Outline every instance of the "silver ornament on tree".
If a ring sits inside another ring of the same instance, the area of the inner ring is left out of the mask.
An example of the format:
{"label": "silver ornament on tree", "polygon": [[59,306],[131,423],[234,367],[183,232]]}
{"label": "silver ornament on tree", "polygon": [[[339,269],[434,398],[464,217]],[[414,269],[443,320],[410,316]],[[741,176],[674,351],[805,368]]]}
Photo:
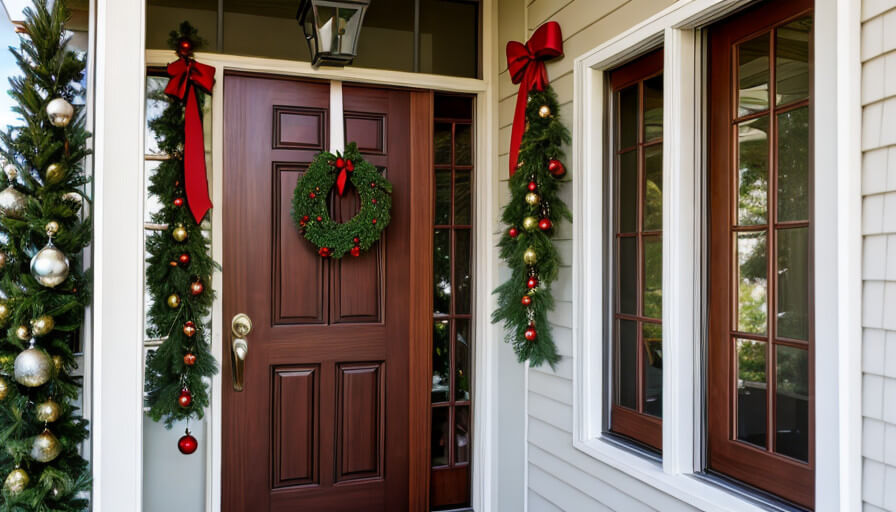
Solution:
{"label": "silver ornament on tree", "polygon": [[61,452],[61,445],[58,439],[46,428],[42,433],[35,437],[32,445],[32,449],[30,454],[33,459],[39,462],[46,463],[55,459]]}
{"label": "silver ornament on tree", "polygon": [[20,384],[27,387],[37,387],[41,386],[49,381],[53,373],[53,361],[44,351],[35,347],[35,340],[32,338],[28,349],[21,352],[16,358],[14,364],[14,378]]}
{"label": "silver ornament on tree", "polygon": [[23,218],[26,204],[26,195],[15,188],[13,182],[16,178],[18,174],[18,168],[13,164],[9,163],[4,166],[4,171],[10,181],[10,185],[5,189],[0,192],[0,214],[10,218],[19,219]]}
{"label": "silver ornament on tree", "polygon": [[74,108],[69,102],[62,98],[56,98],[49,102],[46,109],[51,124],[57,127],[64,127],[69,124],[74,114]]}
{"label": "silver ornament on tree", "polygon": [[52,288],[64,282],[69,274],[69,263],[68,259],[64,253],[53,245],[52,238],[58,232],[59,226],[55,221],[51,221],[46,227],[47,233],[49,240],[46,246],[42,249],[31,259],[30,268],[32,276],[42,285],[46,287]]}

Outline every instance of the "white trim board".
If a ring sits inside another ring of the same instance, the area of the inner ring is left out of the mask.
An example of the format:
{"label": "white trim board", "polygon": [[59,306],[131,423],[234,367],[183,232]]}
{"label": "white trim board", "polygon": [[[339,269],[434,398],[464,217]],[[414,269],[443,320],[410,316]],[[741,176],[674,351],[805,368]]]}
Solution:
{"label": "white trim board", "polygon": [[[682,0],[576,59],[575,66],[573,167],[579,183],[573,197],[574,232],[574,445],[581,451],[676,498],[707,511],[754,511],[763,509],[713,484],[692,477],[704,469],[703,398],[703,338],[705,332],[703,280],[705,179],[703,112],[703,35],[699,29],[748,3],[740,0]],[[663,308],[664,398],[663,461],[661,465],[605,441],[603,432],[604,386],[604,242],[606,235],[604,192],[605,72],[660,45],[664,46],[664,193]],[[816,511],[857,510],[861,505],[861,354],[850,343],[861,338],[861,271],[860,110],[859,4],[845,0],[815,0],[815,56],[815,92],[814,134],[815,188],[814,226],[825,225],[825,237],[815,237],[815,374],[826,377],[816,379],[816,414]]]}

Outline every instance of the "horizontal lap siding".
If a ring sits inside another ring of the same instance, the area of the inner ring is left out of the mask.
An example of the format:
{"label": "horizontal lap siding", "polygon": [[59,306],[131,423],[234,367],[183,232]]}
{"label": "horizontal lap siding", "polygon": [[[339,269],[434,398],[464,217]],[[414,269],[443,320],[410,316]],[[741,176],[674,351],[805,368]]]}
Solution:
{"label": "horizontal lap siding", "polygon": [[[688,511],[693,509],[682,503],[574,448],[572,444],[573,417],[572,260],[572,230],[569,223],[560,223],[554,240],[564,262],[553,290],[558,305],[549,318],[558,350],[563,357],[554,371],[547,367],[529,369],[526,403],[528,412],[527,435],[528,510],[533,511]],[[548,64],[549,79],[559,98],[561,116],[570,127],[573,120],[573,61],[578,56],[672,4],[674,0],[501,0],[499,4],[499,47],[502,53],[498,87],[498,172],[501,204],[505,204],[509,197],[506,187],[509,143],[517,90],[517,86],[511,83],[503,56],[504,45],[511,39],[522,40],[547,20],[560,22],[564,37],[564,58]],[[562,189],[562,197],[572,207],[573,182]],[[567,166],[572,164],[571,148],[565,148]],[[584,172],[602,172],[598,167],[590,167]],[[574,171],[570,169],[569,177],[574,182]],[[525,18],[518,14],[525,8]]]}
{"label": "horizontal lap siding", "polygon": [[896,130],[892,127],[896,115],[896,0],[864,0],[862,8],[862,94],[863,116],[862,142],[863,234],[863,404],[863,497],[867,511],[896,510]]}

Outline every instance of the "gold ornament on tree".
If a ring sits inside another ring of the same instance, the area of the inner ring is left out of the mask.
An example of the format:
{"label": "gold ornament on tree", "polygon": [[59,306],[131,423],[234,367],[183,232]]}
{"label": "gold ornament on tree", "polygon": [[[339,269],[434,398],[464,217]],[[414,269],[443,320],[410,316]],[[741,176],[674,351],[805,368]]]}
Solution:
{"label": "gold ornament on tree", "polygon": [[522,223],[522,227],[527,231],[531,231],[537,228],[537,224],[538,222],[536,218],[531,216],[528,216],[523,219]]}
{"label": "gold ornament on tree", "polygon": [[16,188],[12,182],[17,178],[18,170],[14,164],[9,163],[4,167],[4,171],[9,179],[10,183],[7,188],[0,192],[0,214],[13,219],[22,219],[24,215],[26,200],[26,196]]}
{"label": "gold ornament on tree", "polygon": [[61,182],[65,175],[62,165],[55,163],[49,165],[46,171],[45,176],[47,184],[55,184]]}
{"label": "gold ornament on tree", "polygon": [[186,228],[182,225],[177,225],[172,232],[172,236],[175,241],[179,242],[183,242],[187,238],[188,234]]}
{"label": "gold ornament on tree", "polygon": [[531,246],[524,251],[523,258],[524,262],[528,265],[534,265],[537,261],[537,255],[535,250]]}
{"label": "gold ornament on tree", "polygon": [[74,108],[69,102],[62,98],[56,98],[48,103],[46,109],[51,125],[58,127],[64,127],[69,124],[74,114]]}
{"label": "gold ornament on tree", "polygon": [[0,376],[0,401],[5,400],[9,393],[9,384],[8,380],[4,377]]}
{"label": "gold ornament on tree", "polygon": [[29,348],[21,352],[16,358],[14,364],[14,378],[20,384],[27,387],[38,387],[49,381],[52,375],[53,363],[50,357],[42,350],[35,347],[34,339],[32,338]]}
{"label": "gold ornament on tree", "polygon": [[32,276],[42,285],[46,287],[52,288],[64,282],[67,278],[69,274],[69,261],[65,254],[53,245],[52,237],[58,232],[59,226],[57,222],[51,221],[46,226],[46,231],[49,238],[47,245],[42,249],[31,259],[30,268]]}
{"label": "gold ornament on tree", "polygon": [[44,336],[52,332],[55,326],[55,322],[52,316],[48,315],[43,315],[35,319],[31,320],[31,329],[34,336]]}
{"label": "gold ornament on tree", "polygon": [[0,325],[5,325],[9,318],[10,312],[9,305],[5,302],[0,302]]}
{"label": "gold ornament on tree", "polygon": [[19,340],[25,341],[29,340],[31,337],[30,331],[27,326],[23,325],[16,328],[16,335]]}
{"label": "gold ornament on tree", "polygon": [[167,300],[167,304],[170,308],[175,309],[179,307],[181,303],[181,301],[180,297],[176,294],[172,294],[168,296]]}
{"label": "gold ornament on tree", "polygon": [[55,373],[57,375],[62,371],[64,364],[63,360],[61,356],[57,354],[57,355],[52,356],[52,361]]}
{"label": "gold ornament on tree", "polygon": [[526,203],[532,206],[533,206],[537,205],[540,201],[540,197],[537,193],[533,192],[530,192],[526,194],[525,199]]}
{"label": "gold ornament on tree", "polygon": [[61,444],[57,438],[46,428],[42,433],[35,437],[32,445],[32,449],[30,454],[33,459],[39,462],[46,463],[56,459],[61,452]]}
{"label": "gold ornament on tree", "polygon": [[551,115],[551,111],[548,105],[543,105],[539,108],[538,113],[538,115],[542,118],[546,118],[550,116]]}
{"label": "gold ornament on tree", "polygon": [[48,400],[37,405],[35,409],[35,414],[38,421],[45,423],[52,423],[58,420],[60,413],[60,407],[54,400]]}
{"label": "gold ornament on tree", "polygon": [[26,472],[20,468],[16,467],[7,477],[4,484],[4,489],[12,495],[18,494],[25,490],[30,480]]}
{"label": "gold ornament on tree", "polygon": [[0,252],[0,269],[4,268],[6,265],[8,261],[8,257],[6,253],[1,251]]}

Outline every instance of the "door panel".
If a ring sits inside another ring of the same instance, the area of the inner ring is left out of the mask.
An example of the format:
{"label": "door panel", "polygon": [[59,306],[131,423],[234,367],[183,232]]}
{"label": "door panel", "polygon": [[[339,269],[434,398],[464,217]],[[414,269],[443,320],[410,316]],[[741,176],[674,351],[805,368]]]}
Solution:
{"label": "door panel", "polygon": [[[394,187],[392,219],[380,242],[359,257],[347,256],[341,260],[322,259],[296,228],[291,218],[292,196],[296,182],[321,148],[329,147],[329,84],[237,74],[225,75],[224,226],[224,325],[237,313],[247,313],[255,323],[249,341],[244,392],[233,392],[229,353],[225,354],[223,410],[222,505],[223,511],[407,511],[413,490],[409,485],[409,426],[415,417],[429,414],[424,404],[412,413],[409,397],[412,289],[406,283],[427,281],[411,274],[431,266],[431,254],[411,256],[411,211],[429,208],[428,196],[417,199],[411,193],[411,101],[416,92],[344,86],[342,101],[353,117],[346,124],[346,141],[360,140],[365,159],[385,170]],[[357,193],[351,189],[343,198],[332,193],[329,201],[331,217],[341,222],[350,219],[359,209]],[[225,352],[230,352],[230,333],[225,338]]]}

